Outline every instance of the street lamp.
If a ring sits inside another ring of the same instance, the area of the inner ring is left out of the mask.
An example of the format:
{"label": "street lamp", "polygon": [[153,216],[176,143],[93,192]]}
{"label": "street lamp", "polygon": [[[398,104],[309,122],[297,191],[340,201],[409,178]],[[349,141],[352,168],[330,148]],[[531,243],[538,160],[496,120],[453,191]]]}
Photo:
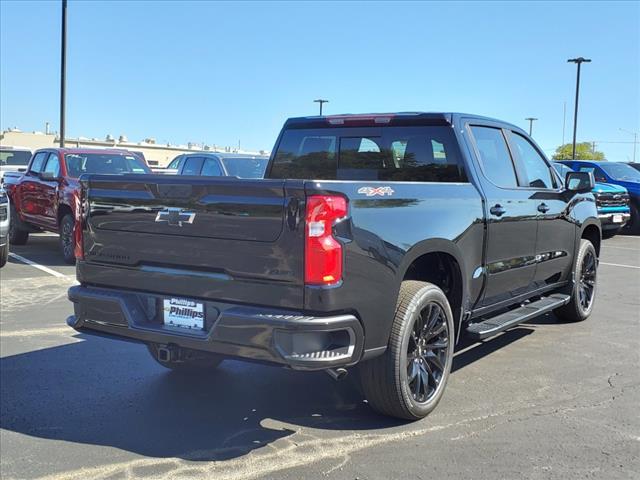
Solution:
{"label": "street lamp", "polygon": [[324,103],[328,103],[329,101],[330,100],[321,99],[318,99],[314,100],[314,103],[319,103],[319,115],[322,116],[323,106]]}
{"label": "street lamp", "polygon": [[633,132],[622,128],[619,128],[620,131],[630,134],[634,136],[633,147],[633,163],[637,162],[636,161],[636,154],[637,136],[637,132]]}
{"label": "street lamp", "polygon": [[61,63],[60,98],[60,147],[64,149],[65,143],[65,104],[66,90],[65,86],[66,82],[66,35],[67,13],[67,0],[62,0],[61,50]]}
{"label": "street lamp", "polygon": [[533,121],[537,121],[538,119],[539,118],[529,117],[524,119],[527,121],[529,121],[529,136],[532,136],[532,127]]}
{"label": "street lamp", "polygon": [[577,123],[578,109],[579,93],[580,79],[581,63],[590,63],[592,59],[588,59],[581,57],[577,58],[569,59],[566,61],[569,63],[576,63],[577,65],[576,95],[575,96],[574,121],[573,141],[572,152],[572,159],[575,160],[576,158],[576,143]]}

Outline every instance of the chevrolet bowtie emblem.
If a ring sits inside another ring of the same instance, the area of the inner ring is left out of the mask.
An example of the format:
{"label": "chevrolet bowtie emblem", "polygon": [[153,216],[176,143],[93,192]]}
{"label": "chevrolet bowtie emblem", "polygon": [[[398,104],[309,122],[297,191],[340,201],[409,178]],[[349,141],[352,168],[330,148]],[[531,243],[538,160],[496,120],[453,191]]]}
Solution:
{"label": "chevrolet bowtie emblem", "polygon": [[165,208],[157,213],[155,220],[155,222],[167,222],[169,226],[175,226],[182,227],[184,223],[192,224],[195,217],[195,212],[189,211],[179,208]]}

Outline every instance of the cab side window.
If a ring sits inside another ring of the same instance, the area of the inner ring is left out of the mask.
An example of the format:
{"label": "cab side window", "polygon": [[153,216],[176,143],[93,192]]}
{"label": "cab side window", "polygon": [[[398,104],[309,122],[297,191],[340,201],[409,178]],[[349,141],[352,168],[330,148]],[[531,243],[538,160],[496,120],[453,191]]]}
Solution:
{"label": "cab side window", "polygon": [[174,169],[179,170],[184,160],[184,156],[181,155],[173,159],[170,163],[166,168],[169,169]]}
{"label": "cab side window", "polygon": [[472,126],[471,129],[479,153],[482,170],[485,176],[494,184],[500,187],[515,188],[518,184],[513,163],[502,131],[498,128],[479,126]]}
{"label": "cab side window", "polygon": [[222,176],[222,172],[217,159],[209,157],[205,159],[202,169],[201,175],[206,176]]}
{"label": "cab side window", "polygon": [[549,166],[542,156],[538,152],[528,139],[515,132],[510,132],[510,139],[512,147],[527,177],[525,186],[531,187],[552,189],[556,186]]}
{"label": "cab side window", "polygon": [[48,154],[48,152],[37,152],[34,157],[29,170],[30,173],[35,173],[35,174],[39,173],[43,170],[44,164]]}
{"label": "cab side window", "polygon": [[46,165],[43,171],[48,173],[52,173],[55,177],[59,177],[60,171],[60,164],[58,155],[55,153],[51,153],[48,158]]}
{"label": "cab side window", "polygon": [[183,169],[181,173],[183,175],[200,175],[203,163],[203,157],[187,157],[185,161]]}

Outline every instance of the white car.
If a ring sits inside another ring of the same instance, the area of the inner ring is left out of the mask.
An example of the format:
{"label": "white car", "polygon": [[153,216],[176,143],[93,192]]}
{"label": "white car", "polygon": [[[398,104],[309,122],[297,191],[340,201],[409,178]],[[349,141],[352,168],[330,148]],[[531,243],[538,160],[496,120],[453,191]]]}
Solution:
{"label": "white car", "polygon": [[8,238],[10,219],[10,212],[8,195],[0,185],[0,268],[4,266],[7,262],[9,250],[9,242]]}
{"label": "white car", "polygon": [[29,148],[20,147],[4,146],[4,145],[0,147],[0,178],[3,178],[5,172],[25,172],[33,152]]}

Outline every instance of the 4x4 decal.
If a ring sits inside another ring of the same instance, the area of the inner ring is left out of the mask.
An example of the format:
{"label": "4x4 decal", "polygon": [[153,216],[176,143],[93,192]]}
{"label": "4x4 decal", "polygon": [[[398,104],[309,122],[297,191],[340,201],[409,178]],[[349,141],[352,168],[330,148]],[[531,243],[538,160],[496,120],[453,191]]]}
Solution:
{"label": "4x4 decal", "polygon": [[366,187],[362,187],[358,189],[357,193],[366,195],[367,197],[378,196],[376,195],[385,196],[385,195],[392,196],[394,191],[391,187],[387,186],[379,187],[374,187],[368,186]]}

